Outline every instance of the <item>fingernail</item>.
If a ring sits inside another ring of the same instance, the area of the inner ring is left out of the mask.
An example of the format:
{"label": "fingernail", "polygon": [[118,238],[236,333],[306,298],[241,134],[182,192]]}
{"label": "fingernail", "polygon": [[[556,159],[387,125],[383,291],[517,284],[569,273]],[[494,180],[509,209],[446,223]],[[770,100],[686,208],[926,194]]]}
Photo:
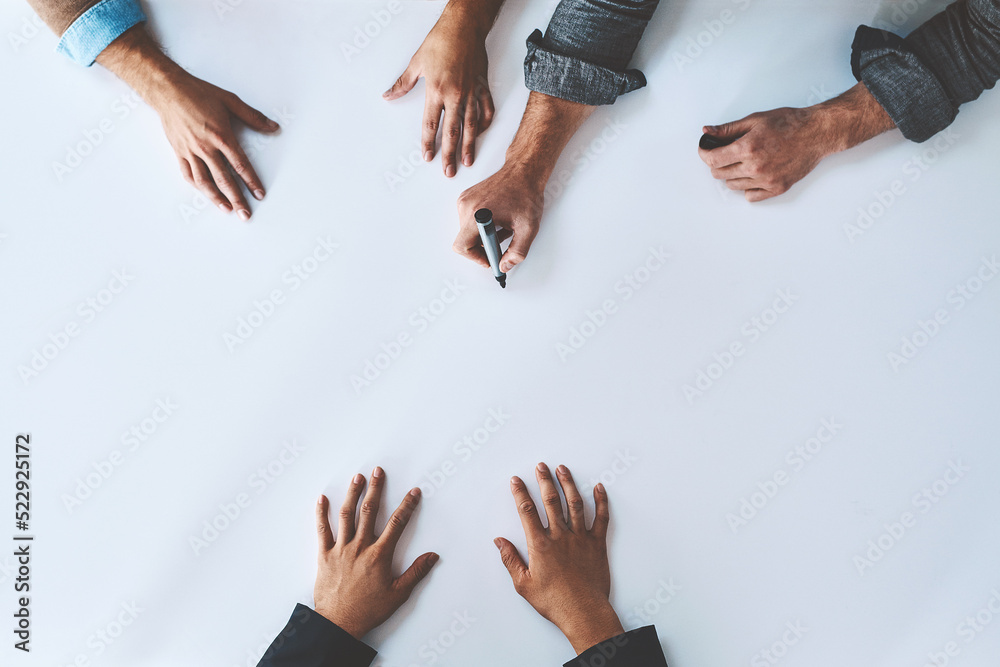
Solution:
{"label": "fingernail", "polygon": [[373,471],[372,473],[372,477],[377,478],[378,478],[382,477],[383,473],[383,471],[380,467],[376,466]]}
{"label": "fingernail", "polygon": [[264,198],[265,194],[263,190],[261,189],[257,189],[253,191],[253,195],[257,200],[261,200]]}
{"label": "fingernail", "polygon": [[498,549],[501,548],[501,543],[500,538],[495,538],[493,541],[494,544]]}
{"label": "fingernail", "polygon": [[511,487],[516,487],[517,485],[517,477],[515,476],[510,479],[510,483]]}
{"label": "fingernail", "polygon": [[433,158],[433,152],[429,150],[424,153],[423,158],[425,162],[430,162]]}
{"label": "fingernail", "polygon": [[219,209],[227,213],[229,213],[232,209],[228,205],[220,203],[221,204],[218,204]]}
{"label": "fingernail", "polygon": [[432,553],[428,558],[429,564],[434,565],[440,559],[439,555],[435,553]]}
{"label": "fingernail", "polygon": [[363,482],[363,478],[362,474],[358,473],[354,476],[354,477],[352,481],[354,484],[359,484]]}
{"label": "fingernail", "polygon": [[598,483],[595,487],[601,495],[606,494],[606,491],[604,486],[602,483]]}
{"label": "fingernail", "polygon": [[272,128],[277,129],[279,126],[277,122],[271,119],[268,119],[267,122],[268,126]]}
{"label": "fingernail", "polygon": [[536,469],[541,472],[546,472],[548,469],[545,463],[544,462],[540,462],[536,465]]}
{"label": "fingernail", "polygon": [[322,504],[324,499],[324,495],[321,494],[317,499],[317,504],[323,505]]}
{"label": "fingernail", "polygon": [[415,497],[415,498],[420,497],[421,493],[421,491],[417,486],[409,491],[409,495]]}
{"label": "fingernail", "polygon": [[510,264],[507,262],[502,262],[500,265],[500,269],[502,273],[507,273],[512,268]]}
{"label": "fingernail", "polygon": [[557,471],[561,474],[565,475],[569,472],[567,467],[561,464],[557,467]]}
{"label": "fingernail", "polygon": [[470,156],[465,156],[463,159],[463,164],[466,166],[471,166],[472,164],[472,157]]}
{"label": "fingernail", "polygon": [[445,171],[446,177],[450,178],[454,176],[456,171],[454,166],[452,165],[447,165],[446,172]]}
{"label": "fingernail", "polygon": [[244,222],[250,220],[250,213],[245,209],[240,209],[238,212],[238,217]]}

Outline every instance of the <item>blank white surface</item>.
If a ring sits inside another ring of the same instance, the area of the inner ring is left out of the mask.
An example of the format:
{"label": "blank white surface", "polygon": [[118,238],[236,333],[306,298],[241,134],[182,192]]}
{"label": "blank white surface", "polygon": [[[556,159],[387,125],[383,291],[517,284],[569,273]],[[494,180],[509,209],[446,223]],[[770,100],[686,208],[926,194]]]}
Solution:
{"label": "blank white surface", "polygon": [[[426,549],[443,558],[406,607],[368,638],[386,667],[430,664],[428,643],[449,629],[455,612],[477,619],[434,664],[559,664],[573,656],[563,637],[515,594],[490,540],[498,534],[525,543],[507,487],[510,474],[531,478],[535,462],[566,463],[583,482],[604,474],[612,505],[613,600],[628,627],[655,622],[671,666],[748,664],[796,621],[808,629],[780,665],[921,665],[952,640],[960,650],[952,665],[993,665],[1000,650],[1000,619],[967,638],[958,629],[999,591],[997,397],[1000,281],[989,282],[959,310],[948,294],[1000,249],[996,202],[999,97],[993,91],[963,109],[953,127],[954,143],[914,180],[911,161],[931,146],[906,143],[896,131],[827,161],[785,196],[752,207],[714,182],[694,150],[701,126],[780,106],[802,106],[850,87],[849,48],[855,26],[891,15],[898,3],[664,1],[635,58],[650,84],[595,114],[564,154],[565,192],[551,199],[530,256],[500,291],[488,273],[452,253],[457,195],[498,168],[527,98],[521,71],[525,36],[547,22],[555,3],[509,0],[488,43],[497,118],[479,145],[477,162],[449,182],[435,159],[390,188],[386,180],[417,146],[424,84],[397,104],[380,100],[436,19],[442,2],[411,2],[349,63],[341,49],[385,2],[245,2],[220,18],[210,2],[148,2],[154,27],[171,55],[192,72],[283,118],[281,137],[258,145],[254,163],[269,189],[250,224],[197,205],[151,110],[142,106],[122,117],[115,102],[130,91],[100,67],[85,71],[53,53],[55,38],[42,30],[19,47],[1,46],[4,215],[0,222],[3,438],[30,431],[34,444],[34,650],[29,658],[4,646],[4,663],[68,665],[83,654],[93,665],[253,664],[299,600],[310,604],[315,558],[313,501],[323,491],[339,504],[351,475],[380,464],[388,471],[387,506],[452,463],[455,473],[425,499],[397,554],[400,568]],[[286,299],[246,342],[229,351],[223,336],[276,288]],[[940,308],[950,318],[910,362],[894,371],[886,357]],[[916,522],[862,577],[853,560],[906,510]],[[725,518],[779,470],[790,477],[751,521],[734,533]],[[252,503],[198,556],[188,540],[241,492]],[[51,166],[106,117],[115,129],[61,182]],[[746,350],[702,396],[689,403],[682,390],[735,340]],[[37,377],[22,382],[17,370],[72,321],[81,329]],[[62,499],[117,449],[124,462],[72,513]],[[562,361],[556,348],[610,298],[618,309],[579,350]],[[898,178],[906,191],[853,243],[844,230]],[[403,332],[413,340],[369,386],[356,393],[350,380]],[[149,416],[160,398],[179,407],[135,452],[121,443],[122,434]],[[281,277],[313,250],[320,236],[339,248],[298,290]],[[844,427],[796,473],[785,454],[811,437],[828,417]],[[671,260],[627,300],[615,285],[643,264],[652,248],[664,248]],[[135,279],[89,323],[77,309],[123,268]],[[780,289],[798,300],[753,342],[740,328],[770,305]],[[955,461],[969,471],[924,513],[912,500]],[[133,600],[143,611],[115,642],[98,654],[93,637]],[[483,425],[491,408],[510,417],[467,461],[454,444]],[[688,64],[676,59],[724,9],[736,18]],[[304,451],[262,490],[253,476],[294,440]],[[451,280],[464,290],[424,331],[415,323]],[[8,2],[0,12],[3,33],[20,31],[27,6]],[[14,607],[9,557],[0,560],[4,610]],[[929,1],[901,30],[910,30],[944,4]],[[655,602],[661,580],[681,587],[667,604]],[[646,623],[633,613],[648,604]]]}

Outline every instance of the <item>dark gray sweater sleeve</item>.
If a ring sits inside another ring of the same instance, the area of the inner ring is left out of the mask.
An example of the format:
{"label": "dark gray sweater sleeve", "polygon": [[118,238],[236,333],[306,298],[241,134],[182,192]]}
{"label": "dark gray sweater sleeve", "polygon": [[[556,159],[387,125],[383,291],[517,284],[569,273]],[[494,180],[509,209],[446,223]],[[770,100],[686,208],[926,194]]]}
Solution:
{"label": "dark gray sweater sleeve", "polygon": [[923,142],[952,123],[960,105],[978,98],[983,91],[992,88],[1000,78],[1000,0],[958,0],[920,26],[904,39],[893,33],[862,26],[858,28],[852,48],[852,69],[856,78],[864,83],[908,140]]}

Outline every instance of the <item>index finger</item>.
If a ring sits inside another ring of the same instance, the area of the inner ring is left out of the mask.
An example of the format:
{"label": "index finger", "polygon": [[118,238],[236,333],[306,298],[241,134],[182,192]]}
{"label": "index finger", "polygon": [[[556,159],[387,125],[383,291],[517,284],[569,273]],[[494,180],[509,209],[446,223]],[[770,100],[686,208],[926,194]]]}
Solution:
{"label": "index finger", "polygon": [[511,489],[525,534],[530,544],[533,540],[544,536],[544,529],[540,520],[537,508],[524,483],[519,477],[515,476],[511,478]]}
{"label": "index finger", "polygon": [[740,163],[744,154],[743,142],[741,137],[732,143],[722,147],[709,150],[699,147],[698,151],[701,158],[707,165],[713,168],[720,168]]}
{"label": "index finger", "polygon": [[234,138],[231,142],[221,143],[220,150],[234,171],[244,183],[255,199],[262,200],[265,195],[262,183],[253,166],[243,149]]}
{"label": "index finger", "polygon": [[385,529],[377,541],[389,547],[389,551],[393,551],[402,533],[416,509],[420,499],[421,493],[419,488],[415,487],[410,490],[390,517]]}
{"label": "index finger", "polygon": [[460,228],[452,247],[455,252],[471,260],[484,267],[489,268],[489,263],[479,235],[478,228],[471,225],[463,224]]}

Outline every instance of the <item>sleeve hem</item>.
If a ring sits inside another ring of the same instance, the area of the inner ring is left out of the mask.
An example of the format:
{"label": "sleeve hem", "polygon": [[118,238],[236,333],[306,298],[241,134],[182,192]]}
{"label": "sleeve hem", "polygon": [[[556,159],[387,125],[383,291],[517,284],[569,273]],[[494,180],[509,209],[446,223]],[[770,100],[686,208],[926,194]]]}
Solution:
{"label": "sleeve hem", "polygon": [[99,54],[125,31],[137,24],[147,20],[137,0],[102,0],[87,10],[70,25],[63,34],[57,47],[57,51],[65,55],[78,64],[89,67],[93,64]]}
{"label": "sleeve hem", "polygon": [[904,40],[893,33],[879,30],[866,26],[859,26],[852,47],[851,65],[854,76],[865,85],[907,139],[918,143],[925,141],[952,123],[957,113],[940,82],[929,68],[906,45]]}
{"label": "sleeve hem", "polygon": [[573,57],[547,49],[542,34],[536,29],[527,39],[528,52],[524,62],[525,84],[531,90],[570,101],[594,106],[613,104],[619,96],[645,86],[647,81],[641,71],[634,69],[619,72]]}

